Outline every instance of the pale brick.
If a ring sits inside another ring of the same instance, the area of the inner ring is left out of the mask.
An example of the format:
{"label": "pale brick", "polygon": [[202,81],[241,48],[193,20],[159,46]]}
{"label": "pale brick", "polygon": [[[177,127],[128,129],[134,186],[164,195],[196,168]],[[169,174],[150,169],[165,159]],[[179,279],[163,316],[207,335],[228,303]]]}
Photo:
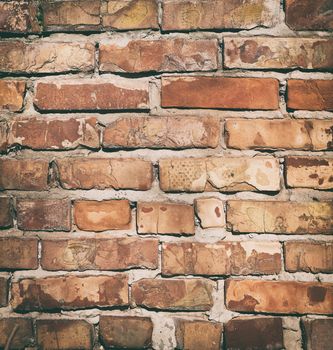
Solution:
{"label": "pale brick", "polygon": [[202,228],[206,228],[225,227],[225,214],[223,206],[223,202],[219,199],[214,197],[209,197],[205,198],[199,198],[194,201],[196,214],[200,220],[200,224]]}

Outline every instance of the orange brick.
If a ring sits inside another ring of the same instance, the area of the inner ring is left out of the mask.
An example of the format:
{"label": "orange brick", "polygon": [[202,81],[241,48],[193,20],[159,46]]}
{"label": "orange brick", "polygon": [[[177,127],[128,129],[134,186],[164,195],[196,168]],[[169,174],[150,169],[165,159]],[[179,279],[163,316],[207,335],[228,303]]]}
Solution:
{"label": "orange brick", "polygon": [[11,80],[0,80],[0,110],[7,110],[15,112],[20,111],[23,107],[24,96],[25,96],[26,85],[25,81]]}

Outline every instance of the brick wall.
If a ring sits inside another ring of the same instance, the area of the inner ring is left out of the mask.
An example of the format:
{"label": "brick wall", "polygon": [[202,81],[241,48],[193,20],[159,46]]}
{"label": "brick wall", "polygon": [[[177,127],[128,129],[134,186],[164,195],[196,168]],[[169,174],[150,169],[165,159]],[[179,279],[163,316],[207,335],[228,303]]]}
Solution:
{"label": "brick wall", "polygon": [[70,0],[66,1],[0,1],[0,228],[0,349],[9,344],[11,349],[99,349],[103,348],[204,349],[260,349],[315,350],[332,349],[333,313],[333,88],[333,8],[331,0],[178,0]]}

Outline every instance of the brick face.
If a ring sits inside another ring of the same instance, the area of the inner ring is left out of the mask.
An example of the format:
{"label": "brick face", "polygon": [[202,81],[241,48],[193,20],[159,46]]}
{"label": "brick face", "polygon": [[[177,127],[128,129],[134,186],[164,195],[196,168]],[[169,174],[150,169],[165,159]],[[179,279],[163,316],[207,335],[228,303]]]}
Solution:
{"label": "brick face", "polygon": [[21,110],[23,106],[23,102],[26,88],[26,84],[24,81],[12,80],[0,80],[0,110],[7,110],[11,111],[16,112]]}
{"label": "brick face", "polygon": [[8,287],[9,283],[8,282],[8,278],[4,277],[0,277],[0,306],[6,306],[8,303]]}
{"label": "brick face", "polygon": [[12,337],[11,345],[13,349],[23,349],[31,344],[31,340],[33,339],[33,326],[32,319],[26,318],[11,317],[9,318],[0,318],[0,344],[1,348],[5,348],[10,334],[16,325],[18,326],[13,338]]}
{"label": "brick face", "polygon": [[11,212],[10,198],[6,197],[0,197],[0,227],[3,228],[8,228],[13,226],[13,220]]}
{"label": "brick face", "polygon": [[303,321],[302,324],[304,330],[305,336],[305,340],[307,345],[307,349],[311,350],[330,349],[332,346],[331,339],[330,341],[333,328],[333,318],[327,319],[320,319],[312,320],[308,319]]}

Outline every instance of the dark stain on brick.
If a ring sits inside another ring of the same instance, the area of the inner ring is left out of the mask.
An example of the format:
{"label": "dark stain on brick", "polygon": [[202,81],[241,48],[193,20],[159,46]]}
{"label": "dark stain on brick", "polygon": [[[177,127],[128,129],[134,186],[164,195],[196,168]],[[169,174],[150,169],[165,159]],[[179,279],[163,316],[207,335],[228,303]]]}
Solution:
{"label": "dark stain on brick", "polygon": [[215,213],[217,217],[221,217],[221,213],[219,207],[215,207]]}
{"label": "dark stain on brick", "polygon": [[232,310],[242,311],[246,312],[251,311],[255,311],[255,308],[259,303],[260,302],[251,296],[246,294],[243,299],[238,301],[234,300],[230,300],[228,304],[228,308]]}
{"label": "dark stain on brick", "polygon": [[258,46],[258,43],[254,40],[246,40],[242,46],[240,46],[240,57],[242,61],[243,62],[252,64],[258,61],[258,60],[261,56],[270,57],[272,56],[272,52],[268,46]]}
{"label": "dark stain on brick", "polygon": [[311,286],[313,287],[309,287],[307,291],[307,294],[309,298],[311,303],[319,303],[324,301],[327,293],[327,289],[323,287],[317,286]]}
{"label": "dark stain on brick", "polygon": [[307,167],[320,166],[328,166],[329,164],[329,162],[325,159],[321,159],[306,157],[289,157],[291,158],[287,158],[286,161],[287,166],[292,167],[296,167],[296,168],[300,167],[304,167],[309,166]]}
{"label": "dark stain on brick", "polygon": [[147,213],[154,211],[153,210],[153,208],[151,207],[142,207],[142,212]]}

